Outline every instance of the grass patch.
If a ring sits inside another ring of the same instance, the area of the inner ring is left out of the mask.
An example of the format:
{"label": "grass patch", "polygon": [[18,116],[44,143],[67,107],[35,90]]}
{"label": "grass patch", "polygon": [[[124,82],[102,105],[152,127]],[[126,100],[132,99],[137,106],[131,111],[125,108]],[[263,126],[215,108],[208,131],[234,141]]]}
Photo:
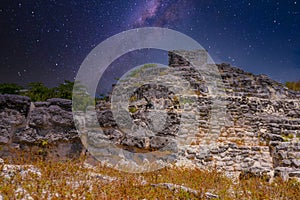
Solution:
{"label": "grass patch", "polygon": [[130,113],[134,113],[138,111],[139,110],[135,107],[129,107],[129,111]]}
{"label": "grass patch", "polygon": [[293,139],[294,138],[294,134],[290,133],[287,135],[282,136],[285,143],[286,142],[287,142]]}
{"label": "grass patch", "polygon": [[[49,198],[56,199],[199,199],[203,198],[182,190],[170,190],[166,188],[155,187],[151,184],[170,183],[181,185],[196,190],[202,194],[209,192],[218,195],[220,199],[297,199],[300,192],[300,186],[299,182],[292,180],[285,182],[277,177],[272,184],[261,179],[253,178],[246,180],[235,181],[226,177],[221,173],[214,170],[210,171],[206,171],[197,169],[167,168],[148,173],[132,174],[122,172],[100,165],[89,168],[85,167],[83,159],[63,161],[44,160],[40,159],[34,159],[29,163],[23,159],[16,158],[15,164],[30,164],[39,169],[42,175],[38,176],[33,174],[24,177],[17,173],[10,179],[0,177],[0,194],[6,199],[19,199],[24,198],[27,194],[36,199],[45,199]],[[16,194],[15,191],[19,188],[26,190],[26,194],[22,193]],[[115,179],[111,181],[102,177],[114,177]]]}
{"label": "grass patch", "polygon": [[141,73],[145,72],[147,69],[157,67],[157,65],[155,64],[147,64],[143,65],[143,66],[132,71],[130,73],[128,76],[130,77],[134,77],[135,78],[139,77]]}

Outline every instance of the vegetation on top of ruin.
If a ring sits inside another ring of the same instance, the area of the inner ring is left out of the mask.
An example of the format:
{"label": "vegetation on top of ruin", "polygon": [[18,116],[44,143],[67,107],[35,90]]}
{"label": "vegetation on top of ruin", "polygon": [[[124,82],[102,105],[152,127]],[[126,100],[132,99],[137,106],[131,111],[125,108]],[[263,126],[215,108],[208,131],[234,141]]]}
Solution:
{"label": "vegetation on top of ruin", "polygon": [[286,82],[285,84],[288,89],[296,91],[300,91],[300,80],[296,82]]}
{"label": "vegetation on top of ruin", "polygon": [[143,66],[135,69],[128,74],[128,77],[134,77],[134,78],[138,77],[141,73],[146,71],[147,69],[157,67],[157,65],[155,64],[144,64]]}

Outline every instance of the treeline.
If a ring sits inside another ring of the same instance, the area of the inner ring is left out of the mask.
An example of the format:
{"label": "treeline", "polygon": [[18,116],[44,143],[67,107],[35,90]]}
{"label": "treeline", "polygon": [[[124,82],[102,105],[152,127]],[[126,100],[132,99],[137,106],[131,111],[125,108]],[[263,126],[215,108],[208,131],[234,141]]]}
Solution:
{"label": "treeline", "polygon": [[27,87],[25,88],[19,85],[12,83],[6,83],[0,84],[0,94],[15,94],[22,95],[30,97],[32,101],[44,101],[50,98],[57,98],[72,99],[72,92],[74,84],[75,83],[70,81],[66,80],[65,79],[64,83],[60,84],[56,87],[50,88],[46,87],[42,82],[35,82],[29,83]]}
{"label": "treeline", "polygon": [[[12,83],[4,83],[0,84],[0,94],[15,94],[22,95],[30,97],[32,101],[45,101],[48,99],[53,98],[57,98],[72,99],[72,92],[73,90],[74,82],[69,81],[65,79],[64,83],[60,84],[56,87],[50,88],[46,87],[42,82],[35,82],[29,83],[27,87],[25,88],[19,85]],[[296,91],[300,91],[300,81],[296,81],[298,82],[287,82],[285,83],[286,87],[292,90]],[[108,98],[103,95],[102,94],[100,99],[105,98],[103,99]]]}
{"label": "treeline", "polygon": [[297,82],[286,82],[286,84],[285,84],[287,88],[288,88],[295,91],[300,91],[300,80]]}

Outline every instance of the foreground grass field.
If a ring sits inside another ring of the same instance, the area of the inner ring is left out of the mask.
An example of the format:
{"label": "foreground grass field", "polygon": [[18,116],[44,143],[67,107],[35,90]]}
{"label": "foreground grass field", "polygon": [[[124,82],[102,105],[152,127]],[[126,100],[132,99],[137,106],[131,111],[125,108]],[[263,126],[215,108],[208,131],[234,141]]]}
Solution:
{"label": "foreground grass field", "polygon": [[[3,199],[295,199],[299,199],[300,189],[300,183],[294,180],[290,180],[285,182],[278,178],[271,183],[258,178],[250,178],[246,180],[232,180],[226,177],[221,173],[214,170],[210,171],[203,171],[196,169],[166,168],[150,173],[134,174],[130,174],[118,171],[102,166],[90,166],[83,162],[83,160],[58,161],[35,159],[29,163],[21,158],[15,158],[13,164],[27,165],[20,168],[8,170],[8,165],[0,164],[0,193]],[[171,183],[175,186],[185,186],[183,187],[169,187],[170,185],[162,183]]]}

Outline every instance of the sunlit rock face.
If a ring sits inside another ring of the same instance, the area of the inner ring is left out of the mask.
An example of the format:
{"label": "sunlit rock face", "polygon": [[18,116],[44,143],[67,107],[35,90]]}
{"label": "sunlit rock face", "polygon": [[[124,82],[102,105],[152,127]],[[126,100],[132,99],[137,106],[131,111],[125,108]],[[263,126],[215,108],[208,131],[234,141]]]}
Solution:
{"label": "sunlit rock face", "polygon": [[[143,68],[139,71],[132,71],[115,86],[116,95],[111,97],[109,101],[98,101],[96,106],[98,125],[103,131],[101,139],[113,144],[124,151],[144,153],[157,152],[161,149],[167,150],[174,153],[176,159],[172,161],[175,165],[208,169],[215,168],[223,171],[228,175],[243,177],[247,175],[267,177],[280,176],[286,179],[290,177],[300,177],[300,93],[289,90],[282,84],[274,81],[264,75],[254,75],[226,64],[217,65],[222,82],[215,85],[224,92],[217,96],[211,93],[215,89],[206,83],[214,79],[214,74],[208,71],[199,71],[186,59],[199,56],[205,57],[205,52],[201,51],[182,52],[186,57],[178,56],[175,51],[169,53],[169,68],[163,68],[155,66]],[[26,151],[30,148],[42,148],[47,156],[68,157],[78,157],[83,148],[81,141],[86,144],[97,145],[97,138],[89,138],[79,137],[75,126],[78,120],[83,120],[88,127],[90,119],[83,117],[74,121],[71,110],[71,101],[60,99],[50,99],[46,102],[31,102],[29,98],[15,95],[0,95],[0,131],[1,157],[10,155],[9,148],[15,148]],[[213,102],[217,99],[226,104],[223,116],[221,112],[214,112],[218,107]],[[143,76],[148,78],[146,82],[141,81]],[[126,99],[126,104],[121,103]]]}

